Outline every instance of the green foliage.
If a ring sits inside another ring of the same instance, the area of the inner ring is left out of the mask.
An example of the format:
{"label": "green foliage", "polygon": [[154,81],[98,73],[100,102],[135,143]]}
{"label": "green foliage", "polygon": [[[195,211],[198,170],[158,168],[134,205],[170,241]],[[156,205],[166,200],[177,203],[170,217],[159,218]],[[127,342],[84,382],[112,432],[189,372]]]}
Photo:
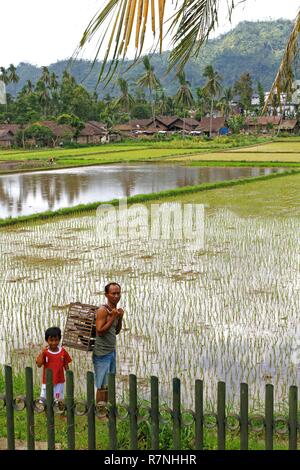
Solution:
{"label": "green foliage", "polygon": [[33,124],[25,129],[24,131],[18,131],[17,136],[16,135],[17,141],[21,144],[23,141],[23,137],[25,140],[34,139],[37,145],[42,146],[46,146],[50,145],[52,140],[54,136],[53,132],[48,127],[38,124]]}
{"label": "green foliage", "polygon": [[235,134],[239,133],[241,129],[245,126],[245,118],[241,115],[233,115],[228,119],[228,123],[229,127],[232,131]]}

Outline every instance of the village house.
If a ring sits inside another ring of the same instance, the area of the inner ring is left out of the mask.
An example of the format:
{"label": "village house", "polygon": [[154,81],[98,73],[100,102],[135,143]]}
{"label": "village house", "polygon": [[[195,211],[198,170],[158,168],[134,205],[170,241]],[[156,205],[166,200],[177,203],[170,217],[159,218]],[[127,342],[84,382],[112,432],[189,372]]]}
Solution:
{"label": "village house", "polygon": [[208,136],[210,135],[210,126],[212,126],[211,128],[211,132],[212,136],[228,134],[228,128],[226,124],[226,121],[224,117],[216,117],[212,118],[212,125],[210,117],[205,117],[203,118],[202,118],[198,126],[194,131],[198,131],[202,134],[204,134]]}
{"label": "village house", "polygon": [[0,130],[0,147],[7,148],[11,148],[14,142],[14,135],[12,131],[4,129]]}
{"label": "village house", "polygon": [[265,133],[269,132],[273,129],[277,130],[281,120],[281,116],[266,116],[250,117],[251,116],[247,117],[245,121],[246,127],[250,133],[255,133],[260,132]]}
{"label": "village house", "polygon": [[284,120],[281,122],[279,127],[280,131],[289,133],[290,134],[295,134],[299,132],[299,127],[297,119],[286,119],[288,120]]}
{"label": "village house", "polygon": [[132,120],[127,122],[127,123],[114,126],[114,130],[124,135],[152,135],[156,133],[171,133],[180,132],[189,133],[195,129],[199,125],[199,121],[192,118],[183,118],[176,116],[155,116],[155,118],[147,119]]}
{"label": "village house", "polygon": [[108,138],[108,131],[106,127],[103,123],[95,121],[88,121],[84,126],[84,127],[80,132],[76,139],[77,143],[82,144],[96,144],[106,141],[110,140]]}

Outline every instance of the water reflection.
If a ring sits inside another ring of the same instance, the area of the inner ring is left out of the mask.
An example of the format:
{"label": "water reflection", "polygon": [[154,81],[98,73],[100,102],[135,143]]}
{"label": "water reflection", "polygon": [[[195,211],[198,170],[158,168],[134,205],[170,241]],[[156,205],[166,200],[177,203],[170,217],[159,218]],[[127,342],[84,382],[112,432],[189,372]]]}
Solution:
{"label": "water reflection", "polygon": [[34,172],[0,176],[0,218],[13,217],[82,204],[99,201],[108,201],[114,198],[128,197],[136,194],[149,193],[180,187],[197,184],[264,175],[274,172],[283,171],[277,168],[244,168],[234,167],[230,168],[210,167],[196,167],[161,165],[157,164],[137,165],[121,164],[123,165],[110,165],[58,170],[54,171]]}

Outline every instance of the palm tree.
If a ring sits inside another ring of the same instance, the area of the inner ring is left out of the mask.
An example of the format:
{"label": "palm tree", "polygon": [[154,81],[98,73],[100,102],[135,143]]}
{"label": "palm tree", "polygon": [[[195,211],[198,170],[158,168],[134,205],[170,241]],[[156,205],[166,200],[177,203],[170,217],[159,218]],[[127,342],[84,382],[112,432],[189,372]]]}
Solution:
{"label": "palm tree", "polygon": [[298,38],[300,31],[300,8],[295,21],[294,27],[289,37],[283,57],[276,76],[271,88],[270,93],[264,105],[263,109],[263,113],[267,111],[269,105],[272,101],[276,95],[280,96],[281,92],[285,90],[290,92],[292,89],[293,80],[294,76],[292,69],[293,63],[296,55],[298,51]]}
{"label": "palm tree", "polygon": [[151,106],[152,106],[153,122],[155,128],[155,111],[153,99],[153,91],[154,91],[158,90],[161,86],[159,81],[155,74],[154,69],[154,68],[151,64],[148,56],[143,57],[143,63],[145,68],[145,72],[144,73],[139,79],[137,82],[137,85],[142,88],[148,88],[150,96]]}
{"label": "palm tree", "polygon": [[156,109],[160,115],[164,115],[167,113],[168,109],[168,97],[165,93],[163,89],[160,89],[160,93],[158,97],[157,98],[155,105],[156,105]]}
{"label": "palm tree", "polygon": [[52,92],[53,91],[57,91],[59,84],[57,75],[53,72],[52,72],[50,76],[49,82],[49,86]]}
{"label": "palm tree", "polygon": [[0,67],[0,80],[6,85],[10,82],[8,70],[3,67]]}
{"label": "palm tree", "polygon": [[23,88],[24,93],[28,95],[31,95],[29,94],[33,93],[34,89],[33,82],[32,84],[31,80],[27,80]]}
{"label": "palm tree", "polygon": [[194,98],[191,91],[190,86],[190,82],[186,80],[185,72],[184,71],[180,71],[177,75],[179,82],[180,86],[174,98],[174,102],[176,107],[183,108],[183,109],[190,108],[194,103]]}
{"label": "palm tree", "polygon": [[9,75],[9,82],[14,83],[14,84],[18,83],[20,79],[18,75],[17,76],[17,71],[16,67],[12,64],[11,63],[8,69]]}
{"label": "palm tree", "polygon": [[16,95],[16,85],[19,81],[20,79],[18,75],[17,76],[17,71],[16,67],[12,64],[11,63],[8,69],[8,74],[9,82],[14,84],[14,95]]}
{"label": "palm tree", "polygon": [[38,100],[44,111],[44,116],[48,115],[47,114],[48,107],[50,103],[50,98],[49,91],[44,82],[40,79],[37,83],[35,88],[35,92],[37,93]]}
{"label": "palm tree", "polygon": [[[111,70],[116,68],[121,61],[119,59],[126,56],[127,50],[134,31],[135,33],[136,60],[139,58],[144,46],[145,35],[150,25],[154,36],[158,30],[160,49],[161,53],[164,34],[163,25],[169,20],[165,16],[165,8],[166,0],[106,0],[105,4],[90,22],[83,34],[78,47],[78,51],[84,47],[94,35],[100,34],[99,43],[103,42],[107,33],[109,36],[108,45],[99,76],[99,81],[105,71],[105,78],[110,80],[112,76]],[[218,22],[218,0],[178,0],[173,7],[170,29],[172,33],[172,40],[173,48],[169,57],[169,70],[176,65],[182,70],[190,57],[199,53],[202,45],[208,38],[210,33]],[[291,87],[293,75],[291,71],[292,64],[297,51],[297,41],[300,30],[300,10],[295,21],[295,26],[288,40],[286,49],[280,67],[273,84],[269,98],[271,100],[274,93],[279,90],[283,91],[286,86]],[[240,0],[230,0],[228,4],[229,20],[233,10]],[[111,50],[113,54],[111,64],[107,72],[106,66]],[[102,49],[98,48],[96,58]],[[268,105],[268,100],[264,108],[264,112]],[[158,29],[156,23],[158,16]]]}
{"label": "palm tree", "polygon": [[40,79],[43,81],[46,86],[49,86],[50,82],[50,73],[48,67],[44,66],[42,68],[42,74]]}
{"label": "palm tree", "polygon": [[118,81],[118,85],[120,89],[121,93],[121,96],[116,99],[115,104],[116,108],[117,106],[119,107],[128,114],[129,114],[130,110],[135,103],[135,101],[132,95],[130,94],[128,86],[128,82],[124,79],[119,77]]}
{"label": "palm tree", "polygon": [[229,115],[231,111],[231,103],[233,99],[233,92],[231,87],[227,88],[225,88],[223,92],[223,95],[220,100],[218,104],[222,112],[224,117],[227,118]]}
{"label": "palm tree", "polygon": [[217,71],[215,71],[211,65],[207,65],[209,66],[206,66],[203,74],[206,79],[207,77],[207,81],[204,87],[204,89],[207,94],[210,98],[211,99],[210,122],[210,136],[211,138],[212,130],[212,122],[214,103],[214,99],[221,93],[222,87],[220,82],[222,78]]}

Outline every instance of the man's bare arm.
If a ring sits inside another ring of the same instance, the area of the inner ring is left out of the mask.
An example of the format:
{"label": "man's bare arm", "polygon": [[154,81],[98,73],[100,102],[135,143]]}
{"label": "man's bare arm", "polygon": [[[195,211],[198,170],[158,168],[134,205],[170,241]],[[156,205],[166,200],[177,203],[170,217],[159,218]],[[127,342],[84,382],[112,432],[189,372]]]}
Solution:
{"label": "man's bare arm", "polygon": [[116,334],[117,336],[120,332],[122,328],[122,323],[124,312],[124,310],[122,309],[118,309],[119,315],[118,321],[116,329]]}
{"label": "man's bare arm", "polygon": [[109,330],[118,314],[117,310],[112,310],[112,314],[107,318],[108,316],[107,311],[105,307],[101,307],[97,310],[96,315],[96,331],[98,336],[102,336],[103,335]]}

